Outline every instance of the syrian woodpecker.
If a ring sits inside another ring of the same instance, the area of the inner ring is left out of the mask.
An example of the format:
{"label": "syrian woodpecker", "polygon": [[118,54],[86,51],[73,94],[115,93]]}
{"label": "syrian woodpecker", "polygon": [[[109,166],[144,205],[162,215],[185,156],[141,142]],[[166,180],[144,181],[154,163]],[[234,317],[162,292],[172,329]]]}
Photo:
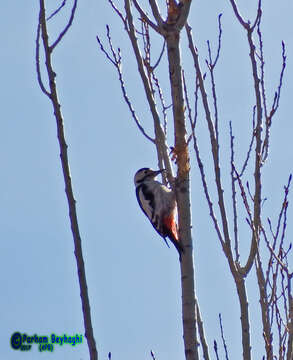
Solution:
{"label": "syrian woodpecker", "polygon": [[177,213],[177,206],[174,192],[161,183],[155,180],[157,176],[165,170],[155,171],[149,168],[142,168],[135,173],[134,180],[136,188],[136,194],[138,202],[143,212],[148,218],[155,229],[163,238],[168,246],[166,239],[167,236],[174,245],[179,253],[180,259],[183,252],[183,248],[179,241],[176,220],[175,218]]}

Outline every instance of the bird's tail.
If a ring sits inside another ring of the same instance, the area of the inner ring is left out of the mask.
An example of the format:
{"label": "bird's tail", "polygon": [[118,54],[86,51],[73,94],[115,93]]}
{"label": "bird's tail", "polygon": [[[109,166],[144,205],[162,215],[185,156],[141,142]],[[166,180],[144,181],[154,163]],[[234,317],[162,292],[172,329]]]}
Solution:
{"label": "bird's tail", "polygon": [[179,254],[181,260],[181,256],[183,252],[184,254],[184,249],[181,243],[180,242],[178,234],[177,225],[173,216],[169,216],[171,217],[165,217],[163,223],[164,221],[164,226],[166,235],[174,245],[176,248]]}

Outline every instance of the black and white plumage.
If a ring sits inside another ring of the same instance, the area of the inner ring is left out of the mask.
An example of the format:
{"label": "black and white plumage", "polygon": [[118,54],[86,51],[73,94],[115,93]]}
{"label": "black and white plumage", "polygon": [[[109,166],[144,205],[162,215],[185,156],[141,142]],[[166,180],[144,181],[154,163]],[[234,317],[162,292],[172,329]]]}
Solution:
{"label": "black and white plumage", "polygon": [[180,257],[183,251],[183,248],[179,241],[176,220],[177,210],[177,206],[174,192],[161,183],[155,180],[156,178],[163,170],[155,171],[149,168],[142,168],[135,173],[134,180],[136,188],[136,194],[138,202],[143,212],[148,218],[155,229],[164,239],[167,244],[166,237],[173,243],[179,253]]}

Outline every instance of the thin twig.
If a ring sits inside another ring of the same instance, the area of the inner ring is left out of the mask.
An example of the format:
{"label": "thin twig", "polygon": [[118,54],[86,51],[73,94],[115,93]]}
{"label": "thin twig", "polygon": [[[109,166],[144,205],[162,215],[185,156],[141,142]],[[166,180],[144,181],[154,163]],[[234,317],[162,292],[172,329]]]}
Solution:
{"label": "thin twig", "polygon": [[280,75],[279,83],[278,87],[272,108],[272,110],[275,113],[279,106],[280,97],[281,93],[281,89],[282,87],[284,74],[286,66],[286,51],[285,44],[282,40],[282,67]]}
{"label": "thin twig", "polygon": [[221,312],[219,315],[220,328],[221,332],[221,337],[225,353],[225,356],[226,360],[229,360],[228,352],[226,343],[224,335],[223,324],[222,326],[222,321]]}
{"label": "thin twig", "polygon": [[154,72],[155,69],[159,64],[161,60],[164,53],[166,42],[167,41],[164,41],[162,50],[156,63],[152,66],[151,67]]}
{"label": "thin twig", "polygon": [[106,49],[105,49],[101,40],[98,35],[96,38],[101,50],[105,55],[109,61],[113,64],[117,71],[121,89],[125,101],[137,126],[141,132],[147,139],[153,143],[155,143],[155,140],[146,133],[139,120],[137,116],[130,100],[127,94],[123,77],[122,72],[121,59],[122,61],[120,49],[118,47],[118,52],[115,51],[112,43],[109,26],[107,25],[106,27],[107,31],[107,35],[108,41],[112,55],[111,57],[109,53]]}
{"label": "thin twig", "polygon": [[[49,98],[51,98],[51,96],[50,92],[46,89],[42,79],[40,67],[40,33],[41,29],[40,20],[39,18],[39,22],[37,28],[36,46],[36,50],[35,57],[36,65],[37,79],[42,92]],[[40,18],[41,18],[42,13],[40,11]]]}
{"label": "thin twig", "polygon": [[274,258],[285,272],[290,276],[291,276],[291,275],[287,266],[280,258],[275,252],[273,248],[272,248],[270,244],[266,239],[266,244],[267,246]]}
{"label": "thin twig", "polygon": [[[113,65],[116,67],[117,65],[115,59],[112,58],[109,53],[104,47],[102,42],[98,35],[97,34],[96,38],[100,47],[101,51],[104,53],[107,58],[112,64]],[[107,32],[108,30],[108,24],[107,26]]]}
{"label": "thin twig", "polygon": [[258,0],[258,5],[257,12],[255,20],[253,24],[250,28],[251,31],[254,31],[255,28],[260,22],[262,14],[262,4],[261,0]]}
{"label": "thin twig", "polygon": [[59,13],[62,8],[66,5],[66,1],[68,0],[63,0],[63,1],[59,7],[46,19],[48,21],[52,18],[57,14]]}
{"label": "thin twig", "polygon": [[256,106],[253,107],[252,132],[251,139],[247,153],[245,160],[243,164],[241,172],[239,174],[240,177],[242,177],[245,171],[249,161],[251,152],[255,137],[255,122]]}
{"label": "thin twig", "polygon": [[125,29],[128,33],[128,30],[126,18],[127,17],[123,16],[122,12],[120,11],[112,0],[108,0],[108,1],[113,9],[116,13],[121,19],[125,26]]}
{"label": "thin twig", "polygon": [[159,81],[154,72],[152,72],[152,77],[154,81],[158,92],[161,105],[162,109],[163,117],[163,125],[165,136],[167,136],[167,111],[170,106],[169,107],[165,105],[165,103],[161,86],[160,85]]}
{"label": "thin twig", "polygon": [[239,252],[238,233],[237,209],[236,190],[235,183],[236,179],[234,176],[234,170],[235,166],[234,161],[234,138],[232,128],[232,123],[230,120],[229,124],[230,128],[230,145],[231,155],[230,160],[231,170],[230,175],[231,173],[231,182],[232,194],[233,214],[234,235],[235,251],[235,259],[238,264],[239,262],[240,256]]}
{"label": "thin twig", "polygon": [[222,27],[221,20],[222,14],[223,13],[219,14],[218,19],[218,29],[219,33],[218,38],[218,45],[217,52],[213,65],[213,67],[215,67],[218,61],[220,54],[221,47],[222,31]]}
{"label": "thin twig", "polygon": [[248,214],[250,223],[253,224],[252,214],[251,212],[247,198],[246,192],[241,179],[238,172],[237,171],[233,163],[232,162],[233,172],[236,174],[236,178],[238,182],[239,187],[241,192],[241,196],[247,213]]}
{"label": "thin twig", "polygon": [[71,26],[74,18],[77,6],[77,0],[74,0],[74,3],[71,11],[71,15],[67,24],[64,28],[62,32],[61,31],[59,35],[53,44],[49,48],[52,53],[53,50],[60,42]]}
{"label": "thin twig", "polygon": [[275,93],[275,95],[272,106],[270,115],[268,116],[271,117],[272,117],[278,108],[279,106],[280,97],[281,93],[281,89],[283,84],[283,79],[286,66],[286,51],[285,44],[282,40],[282,67],[281,69],[279,82],[277,90]]}
{"label": "thin twig", "polygon": [[[280,97],[281,95],[281,91],[283,83],[283,79],[286,66],[286,54],[285,45],[283,41],[282,44],[282,67],[281,69],[279,83],[276,91],[274,97],[270,112],[268,115],[267,108],[265,101],[265,94],[263,89],[263,92],[264,104],[266,123],[266,132],[263,144],[262,153],[262,161],[265,162],[268,156],[269,146],[270,130],[272,123],[273,116],[274,116],[279,106]],[[260,43],[262,46],[261,33],[258,29],[258,32],[260,40]],[[263,82],[262,80],[261,82],[262,88],[264,87]],[[261,56],[263,56],[262,53],[262,47],[261,45]],[[262,77],[263,75],[263,68],[262,70]],[[261,63],[262,64],[263,62],[263,58]]]}
{"label": "thin twig", "polygon": [[218,122],[218,107],[217,102],[216,87],[214,75],[214,70],[217,63],[220,55],[221,45],[222,32],[221,19],[222,14],[221,13],[218,17],[218,25],[219,29],[218,42],[218,46],[216,56],[214,60],[212,60],[212,55],[211,50],[210,43],[211,42],[207,41],[208,48],[209,60],[207,62],[211,77],[212,93],[213,100],[214,106],[215,126],[215,132],[217,141],[219,141]]}
{"label": "thin twig", "polygon": [[209,57],[209,61],[206,60],[206,62],[208,66],[210,72],[211,80],[212,93],[214,108],[214,113],[215,121],[214,119],[215,125],[215,134],[217,141],[219,141],[218,124],[218,108],[217,103],[216,88],[214,76],[214,64],[212,60],[211,50],[209,41],[207,41],[208,51]]}
{"label": "thin twig", "polygon": [[[154,66],[151,65],[151,44],[149,30],[149,26],[147,22],[143,21],[141,23],[142,29],[141,34],[143,41],[145,55],[144,58],[144,63],[147,73],[149,81],[149,84],[154,95],[154,97],[156,93],[155,88],[156,87],[161,105],[162,109],[163,117],[163,123],[164,133],[167,137],[167,112],[166,112],[168,108],[165,104],[162,89],[159,82],[158,78],[155,74],[155,69],[158,65],[160,61],[163,54],[166,42],[164,40],[163,48],[160,55],[158,60]],[[165,178],[167,174],[163,173],[163,178]]]}

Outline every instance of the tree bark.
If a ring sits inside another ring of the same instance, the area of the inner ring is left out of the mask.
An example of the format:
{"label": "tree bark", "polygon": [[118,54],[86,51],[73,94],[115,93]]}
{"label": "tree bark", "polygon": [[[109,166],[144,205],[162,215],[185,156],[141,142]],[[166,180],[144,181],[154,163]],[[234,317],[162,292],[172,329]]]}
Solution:
{"label": "tree bark", "polygon": [[181,264],[182,307],[183,327],[183,334],[186,360],[199,360],[196,325],[195,294],[193,254],[191,228],[190,189],[190,183],[189,174],[190,166],[188,148],[186,140],[186,128],[184,110],[184,104],[181,63],[179,43],[180,35],[179,31],[174,30],[167,32],[166,38],[168,54],[169,72],[173,105],[173,111],[175,135],[175,151],[177,158],[178,169],[175,189],[178,209],[179,236],[184,248]]}

